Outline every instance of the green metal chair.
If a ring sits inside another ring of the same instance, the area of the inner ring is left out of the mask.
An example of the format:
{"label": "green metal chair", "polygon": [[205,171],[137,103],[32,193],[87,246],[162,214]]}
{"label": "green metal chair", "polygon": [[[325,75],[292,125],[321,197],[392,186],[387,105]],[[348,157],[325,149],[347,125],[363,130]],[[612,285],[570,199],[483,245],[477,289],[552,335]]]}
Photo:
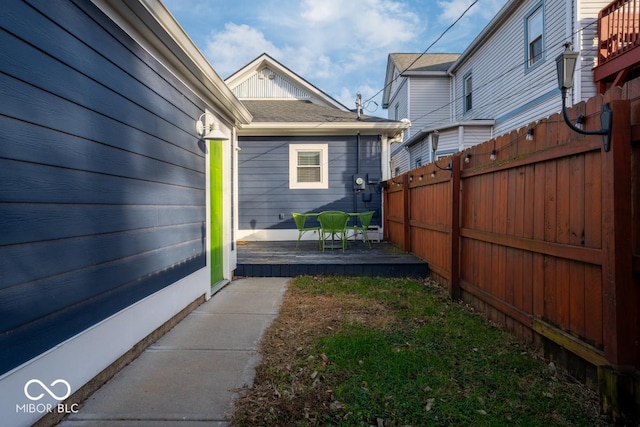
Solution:
{"label": "green metal chair", "polygon": [[326,211],[321,213],[318,215],[318,219],[321,229],[321,242],[322,250],[325,251],[325,242],[327,238],[330,238],[332,243],[332,248],[337,236],[340,240],[343,252],[345,250],[347,243],[347,234],[346,227],[350,216],[346,212],[336,211]]}
{"label": "green metal chair", "polygon": [[353,227],[354,240],[360,232],[361,233],[363,242],[366,243],[369,248],[371,247],[371,243],[369,239],[368,232],[369,226],[373,216],[374,211],[366,211],[368,212],[359,213],[357,216],[358,220]]}
{"label": "green metal chair", "polygon": [[292,212],[292,216],[298,230],[298,237],[296,245],[296,249],[298,249],[301,238],[305,232],[311,232],[315,231],[318,235],[318,243],[320,246],[321,237],[320,228],[319,226],[309,227],[305,225],[307,219],[310,215]]}

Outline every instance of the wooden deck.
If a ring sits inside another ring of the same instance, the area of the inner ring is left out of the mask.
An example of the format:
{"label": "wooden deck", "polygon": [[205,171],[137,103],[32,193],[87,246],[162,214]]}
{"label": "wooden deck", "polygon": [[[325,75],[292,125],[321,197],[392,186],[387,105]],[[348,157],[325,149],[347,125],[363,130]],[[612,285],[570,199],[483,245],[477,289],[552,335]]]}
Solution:
{"label": "wooden deck", "polygon": [[429,273],[429,268],[427,263],[411,254],[405,253],[386,242],[372,243],[371,249],[359,241],[349,242],[349,246],[343,253],[341,249],[326,249],[323,253],[314,241],[304,241],[300,243],[300,248],[296,249],[296,241],[275,241],[273,242],[238,242],[237,246],[238,258],[235,276],[240,277],[293,277],[303,275],[379,276],[384,277],[426,277]]}

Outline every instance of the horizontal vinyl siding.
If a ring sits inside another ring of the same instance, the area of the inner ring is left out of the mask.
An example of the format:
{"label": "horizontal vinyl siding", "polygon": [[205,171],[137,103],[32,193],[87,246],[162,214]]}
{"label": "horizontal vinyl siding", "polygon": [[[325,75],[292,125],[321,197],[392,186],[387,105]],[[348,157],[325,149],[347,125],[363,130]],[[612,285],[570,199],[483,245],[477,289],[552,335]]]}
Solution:
{"label": "horizontal vinyl siding", "polygon": [[395,171],[398,166],[399,168],[399,174],[404,173],[411,169],[410,164],[410,155],[408,149],[404,149],[396,152],[393,156],[391,162],[391,174],[395,177]]}
{"label": "horizontal vinyl siding", "polygon": [[[557,83],[555,57],[562,51],[562,44],[565,38],[565,15],[564,0],[545,0],[544,5],[545,33],[543,62],[531,68],[525,68],[525,18],[540,2],[536,0],[523,1],[515,12],[471,57],[456,70],[456,120],[483,119],[496,119],[510,115],[524,104],[539,98],[552,91],[557,91],[554,111],[559,111],[560,99]],[[471,72],[473,80],[473,107],[471,111],[463,113],[463,77]],[[520,118],[512,122],[525,124],[550,114],[546,107],[541,109],[533,106],[518,114]],[[505,127],[495,134],[498,134],[511,130]]]}
{"label": "horizontal vinyl siding", "polygon": [[7,350],[0,355],[0,373],[5,372],[158,290],[205,266],[205,156],[193,131],[193,123],[205,106],[160,64],[87,1],[67,2],[22,2],[13,0],[4,2],[0,14],[0,164],[0,330],[0,347]]}
{"label": "horizontal vinyl siding", "polygon": [[447,77],[410,77],[409,82],[411,107],[410,107],[412,126],[414,133],[426,127],[433,127],[444,122],[448,122],[450,117],[450,79]]}
{"label": "horizontal vinyl siding", "polygon": [[579,28],[583,28],[579,35],[582,54],[577,65],[580,71],[581,83],[581,100],[586,100],[596,95],[597,91],[593,78],[593,69],[597,64],[596,60],[598,51],[597,46],[597,17],[601,9],[608,5],[609,2],[593,0],[585,0],[581,1],[581,8],[580,13],[577,17]]}
{"label": "horizontal vinyl siding", "polygon": [[[358,211],[375,210],[379,212],[381,204],[380,189],[379,185],[368,185],[364,192],[354,193],[353,188],[352,176],[357,173],[356,135],[343,137],[240,137],[239,142],[240,147],[239,162],[239,230],[296,229],[291,217],[291,212],[318,212],[326,210]],[[328,144],[329,162],[329,189],[289,189],[289,144],[312,144]],[[380,146],[377,136],[361,136],[359,157],[361,174],[368,174],[369,179],[381,179]],[[372,202],[363,202],[363,193],[371,194]],[[284,214],[284,220],[279,219],[279,214]],[[379,221],[379,214],[373,222]]]}
{"label": "horizontal vinyl siding", "polygon": [[[562,52],[565,41],[574,39],[577,29],[573,23],[572,11],[566,9],[567,4],[565,0],[544,0],[544,57],[543,62],[529,69],[525,68],[525,18],[539,4],[539,0],[521,1],[520,6],[502,26],[470,57],[455,71],[457,97],[455,107],[455,120],[484,119],[496,119],[495,136],[500,135],[561,111],[560,93],[557,87],[556,57]],[[590,58],[581,64],[582,100],[595,93],[592,77]],[[465,114],[462,109],[463,77],[470,71],[473,77],[473,109]],[[593,22],[585,16],[596,17],[598,10],[607,3],[601,2],[589,2],[590,6],[582,8],[584,16],[578,21],[581,27]],[[595,26],[591,26],[584,33],[587,38],[591,38],[595,33]],[[593,43],[590,39],[582,43],[590,49]]]}

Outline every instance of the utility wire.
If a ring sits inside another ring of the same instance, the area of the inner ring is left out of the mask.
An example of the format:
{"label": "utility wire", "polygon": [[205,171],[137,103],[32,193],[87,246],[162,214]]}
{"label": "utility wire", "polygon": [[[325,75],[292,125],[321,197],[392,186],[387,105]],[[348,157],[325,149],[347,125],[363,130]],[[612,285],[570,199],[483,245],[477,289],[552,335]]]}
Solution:
{"label": "utility wire", "polygon": [[[522,67],[526,64],[527,60],[516,64],[512,67],[481,85],[475,88],[474,91],[475,92],[503,78],[512,72]],[[413,119],[414,122],[445,108],[449,108],[457,102],[463,99],[464,95],[461,95],[447,103],[418,117]],[[516,94],[501,98],[480,106],[480,107],[484,107],[499,103],[509,98],[522,95],[522,91]],[[576,31],[570,35],[573,36],[590,27],[596,24],[598,20],[596,20],[576,30]],[[548,83],[551,81],[544,81],[540,80],[532,83],[525,91],[527,92],[530,90],[535,89],[538,83]],[[586,64],[579,69],[590,68],[591,64]],[[584,51],[595,51],[594,47],[589,49],[584,49]],[[545,53],[549,52],[551,48],[545,49]]]}
{"label": "utility wire", "polygon": [[395,77],[381,89],[372,96],[365,101],[364,102],[365,104],[370,101],[382,92],[401,76],[405,72],[408,70],[423,56],[439,41],[443,38],[445,34],[459,22],[466,14],[479,0],[474,0],[457,19],[444,30],[429,46],[408,65],[404,70]]}

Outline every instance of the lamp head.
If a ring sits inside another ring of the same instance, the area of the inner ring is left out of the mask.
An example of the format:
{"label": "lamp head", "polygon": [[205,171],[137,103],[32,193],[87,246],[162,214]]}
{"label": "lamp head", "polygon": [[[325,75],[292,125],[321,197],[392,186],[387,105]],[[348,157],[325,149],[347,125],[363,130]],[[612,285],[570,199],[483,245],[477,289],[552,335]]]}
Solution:
{"label": "lamp head", "polygon": [[[220,130],[219,122],[215,120],[215,118],[211,113],[203,113],[196,122],[196,130],[198,134],[204,139],[210,141],[225,141],[230,139]],[[207,117],[211,117],[211,120],[207,121]]]}
{"label": "lamp head", "polygon": [[438,131],[434,131],[432,134],[432,151],[435,152],[437,151],[439,140],[439,133]]}
{"label": "lamp head", "polygon": [[556,59],[558,81],[558,85],[561,90],[569,90],[573,85],[573,81],[576,63],[579,53],[570,50],[570,43],[565,43],[565,50]]}

